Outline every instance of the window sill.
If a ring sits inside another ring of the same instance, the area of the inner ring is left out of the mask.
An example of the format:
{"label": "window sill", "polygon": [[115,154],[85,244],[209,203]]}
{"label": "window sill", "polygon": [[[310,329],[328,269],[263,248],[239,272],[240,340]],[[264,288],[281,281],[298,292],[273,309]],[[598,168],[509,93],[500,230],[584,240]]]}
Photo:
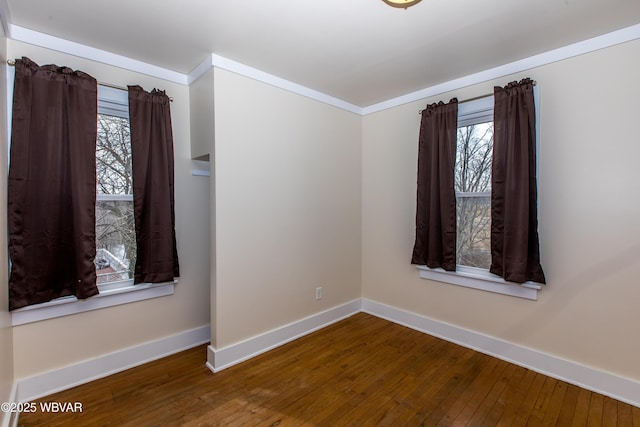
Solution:
{"label": "window sill", "polygon": [[475,289],[533,300],[537,300],[537,293],[541,289],[541,285],[533,282],[528,282],[521,284],[508,282],[498,276],[494,275],[483,269],[462,266],[458,266],[456,272],[451,272],[438,268],[432,269],[425,266],[418,266],[421,278],[462,286]]}
{"label": "window sill", "polygon": [[174,289],[177,279],[175,281],[156,284],[145,284],[121,286],[115,289],[101,288],[101,293],[85,300],[79,300],[74,296],[60,298],[55,300],[14,310],[12,314],[12,326],[16,326],[39,321],[105,308],[118,305],[150,299],[174,294]]}

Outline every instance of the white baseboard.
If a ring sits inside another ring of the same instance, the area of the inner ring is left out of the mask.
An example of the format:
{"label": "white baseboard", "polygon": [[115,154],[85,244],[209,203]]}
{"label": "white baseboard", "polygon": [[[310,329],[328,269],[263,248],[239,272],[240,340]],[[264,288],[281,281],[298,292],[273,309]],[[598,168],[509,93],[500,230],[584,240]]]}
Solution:
{"label": "white baseboard", "polygon": [[116,373],[196,346],[210,342],[211,335],[209,324],[198,328],[122,350],[107,354],[30,377],[21,379],[17,383],[17,402],[26,402]]}
{"label": "white baseboard", "polygon": [[355,300],[267,332],[240,342],[218,349],[208,346],[207,367],[214,372],[218,372],[224,369],[239,363],[315,331],[355,314],[361,311],[361,299]]}
{"label": "white baseboard", "polygon": [[[332,324],[361,311],[411,328],[481,352],[549,376],[610,397],[640,408],[640,382],[589,367],[552,355],[504,341],[499,339],[364,298],[355,300],[218,350],[209,345],[207,352],[207,367],[215,373]],[[17,381],[11,396],[13,402],[25,402],[88,382],[210,341],[210,326],[203,327],[92,359]],[[2,427],[15,426],[18,418],[5,417],[2,421]]]}
{"label": "white baseboard", "polygon": [[363,298],[362,303],[362,311],[370,314],[408,327],[478,351],[543,374],[610,397],[640,408],[640,382],[635,381],[589,367],[545,353],[524,347],[456,326],[442,322]]}
{"label": "white baseboard", "polygon": [[[5,427],[17,427],[18,419],[18,413],[12,412],[6,412],[2,411],[0,414],[2,417],[0,420],[0,426]],[[17,396],[17,384],[15,381],[12,386],[12,389],[7,403],[12,404],[16,404],[19,402],[16,400]]]}

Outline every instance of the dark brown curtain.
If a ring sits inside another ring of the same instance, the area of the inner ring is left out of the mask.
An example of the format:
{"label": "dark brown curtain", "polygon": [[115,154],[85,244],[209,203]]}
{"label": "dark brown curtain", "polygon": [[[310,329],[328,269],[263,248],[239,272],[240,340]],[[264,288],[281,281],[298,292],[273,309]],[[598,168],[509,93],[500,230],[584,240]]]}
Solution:
{"label": "dark brown curtain", "polygon": [[525,79],[520,82],[513,82],[503,88],[499,87],[494,88],[495,105],[494,110],[494,135],[491,204],[491,261],[490,272],[512,282],[519,283],[530,281],[545,283],[544,273],[540,264],[538,231],[537,208],[536,146],[535,112],[533,90],[533,82],[529,79]]}
{"label": "dark brown curtain", "polygon": [[448,271],[456,271],[456,199],[454,185],[454,176],[458,106],[458,101],[454,98],[447,104],[441,103],[428,105],[422,112],[419,140],[417,186],[416,237],[412,259],[413,264],[425,265],[431,268],[440,267]]}
{"label": "dark brown curtain", "polygon": [[155,283],[172,281],[174,277],[179,277],[179,266],[175,234],[174,183],[174,162],[172,129],[170,113],[170,100],[164,91],[154,90],[150,93],[145,91],[139,86],[129,86],[129,107],[131,134],[134,210],[137,250],[137,255],[134,276],[134,283]]}
{"label": "dark brown curtain", "polygon": [[29,58],[16,59],[8,188],[8,221],[11,268],[9,284],[9,310],[45,302],[59,297],[74,295],[80,300],[98,294],[94,261],[96,253],[95,228],[97,105],[97,81],[83,72],[53,65],[39,66]]}

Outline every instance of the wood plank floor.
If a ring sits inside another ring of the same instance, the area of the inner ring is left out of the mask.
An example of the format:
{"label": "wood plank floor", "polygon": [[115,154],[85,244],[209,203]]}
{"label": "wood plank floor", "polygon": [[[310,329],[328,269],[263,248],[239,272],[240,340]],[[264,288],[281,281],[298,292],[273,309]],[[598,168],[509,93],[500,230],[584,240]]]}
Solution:
{"label": "wood plank floor", "polygon": [[82,402],[82,413],[25,413],[20,416],[19,426],[345,426],[609,426],[640,427],[640,409],[497,359],[360,312],[347,319],[214,375],[205,367],[206,347],[202,346],[50,396],[37,402]]}

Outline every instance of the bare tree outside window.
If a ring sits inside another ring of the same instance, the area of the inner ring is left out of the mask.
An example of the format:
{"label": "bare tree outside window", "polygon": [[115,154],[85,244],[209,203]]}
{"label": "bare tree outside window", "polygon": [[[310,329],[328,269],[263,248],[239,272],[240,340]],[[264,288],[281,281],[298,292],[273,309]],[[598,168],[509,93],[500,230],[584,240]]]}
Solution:
{"label": "bare tree outside window", "polygon": [[103,283],[126,280],[132,277],[135,264],[136,248],[133,208],[130,131],[128,118],[98,114],[98,134],[96,156],[97,186],[96,219],[96,233],[97,247],[96,266],[98,277],[98,283]]}
{"label": "bare tree outside window", "polygon": [[458,128],[455,173],[455,186],[457,202],[457,264],[467,266],[488,269],[490,265],[490,195],[493,137],[493,122],[487,122]]}

